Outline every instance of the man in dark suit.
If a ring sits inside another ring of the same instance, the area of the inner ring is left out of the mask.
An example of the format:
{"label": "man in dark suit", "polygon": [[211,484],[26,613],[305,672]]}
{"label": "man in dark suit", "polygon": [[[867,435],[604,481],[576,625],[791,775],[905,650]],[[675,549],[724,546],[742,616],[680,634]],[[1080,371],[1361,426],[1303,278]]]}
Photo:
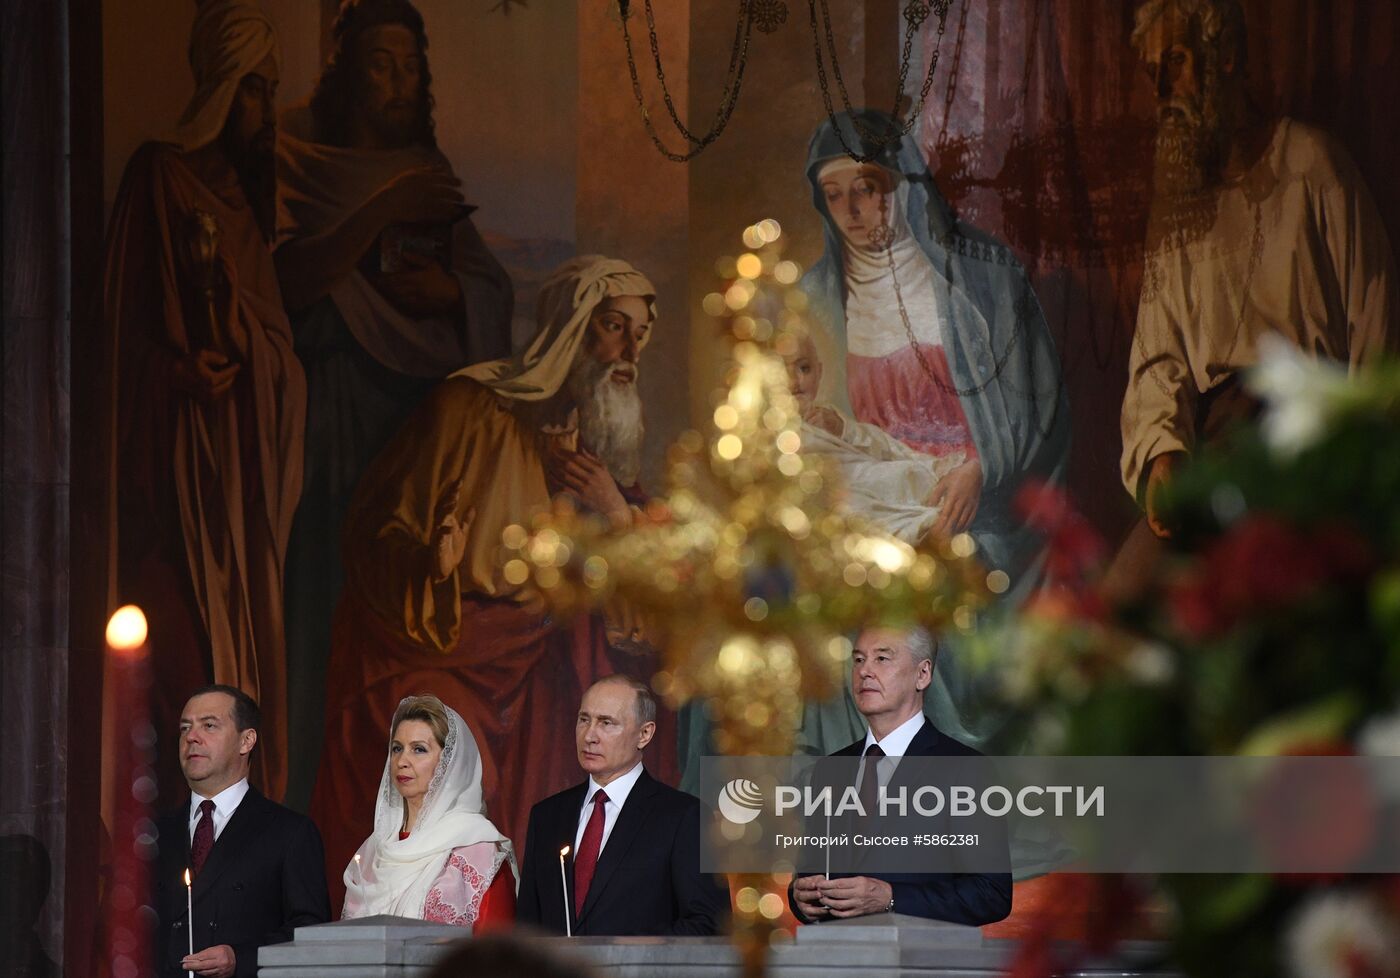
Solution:
{"label": "man in dark suit", "polygon": [[[862,797],[875,795],[876,785],[887,786],[898,760],[882,761],[907,756],[977,756],[977,751],[941,733],[923,714],[924,691],[931,684],[936,648],[933,637],[924,629],[867,628],[856,641],[852,662],[852,689],[856,705],[868,724],[867,737],[835,753],[833,757],[863,757],[858,776]],[[789,901],[795,916],[803,923],[886,912],[893,912],[970,925],[987,924],[1005,918],[1011,910],[1011,873],[992,873],[877,873],[867,876],[843,874],[798,876],[789,887]]]}
{"label": "man in dark suit", "polygon": [[[721,882],[699,871],[701,807],[697,798],[653,780],[644,769],[640,753],[655,733],[656,703],[646,685],[622,676],[609,676],[595,683],[584,695],[576,723],[576,745],[580,764],[589,780],[537,803],[530,812],[516,919],[564,934],[566,913],[574,935],[711,935],[717,933],[728,910],[727,891]],[[561,881],[560,853],[567,848],[564,870],[566,881]]]}
{"label": "man in dark suit", "polygon": [[[159,976],[176,978],[188,971],[211,978],[253,978],[257,972],[258,947],[291,940],[294,927],[326,922],[330,915],[321,838],[311,820],[265,798],[248,784],[249,759],[258,739],[259,707],[245,692],[231,686],[215,685],[198,690],[185,704],[180,723],[179,762],[192,794],[188,805],[161,817],[158,824],[159,848],[154,891],[159,922],[155,953]],[[186,869],[192,874],[193,922],[187,911]],[[191,925],[195,953],[189,954]]]}

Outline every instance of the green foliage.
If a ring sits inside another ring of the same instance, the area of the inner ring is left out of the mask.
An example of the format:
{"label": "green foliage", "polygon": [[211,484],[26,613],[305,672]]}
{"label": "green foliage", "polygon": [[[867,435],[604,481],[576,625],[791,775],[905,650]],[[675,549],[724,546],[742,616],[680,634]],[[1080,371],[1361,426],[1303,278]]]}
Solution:
{"label": "green foliage", "polygon": [[[1162,499],[1173,537],[1148,591],[1129,607],[1105,608],[1091,596],[1028,608],[999,640],[1032,650],[1013,658],[1004,688],[1014,689],[1032,747],[1074,754],[1273,754],[1348,749],[1367,720],[1400,712],[1400,362],[1350,381],[1338,369],[1292,364],[1299,401],[1282,402],[1275,387],[1262,426],[1241,428],[1224,445],[1202,451],[1174,476]],[[1175,906],[1174,963],[1198,978],[1273,978],[1286,970],[1278,948],[1298,904],[1310,894],[1309,881],[1179,875],[1161,881]],[[1145,677],[1132,664],[1144,648],[1164,651],[1171,666]],[[1326,420],[1324,425],[1297,424],[1300,406]],[[1059,739],[1035,738],[1035,730],[1055,731]],[[1294,426],[1281,423],[1290,408]]]}

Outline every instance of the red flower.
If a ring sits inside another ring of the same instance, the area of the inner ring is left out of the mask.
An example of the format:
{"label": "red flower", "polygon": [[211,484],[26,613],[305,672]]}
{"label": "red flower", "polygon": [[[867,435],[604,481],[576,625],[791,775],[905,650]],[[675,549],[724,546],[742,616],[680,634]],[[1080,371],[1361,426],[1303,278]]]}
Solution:
{"label": "red flower", "polygon": [[[1328,742],[1295,744],[1251,796],[1249,812],[1266,858],[1275,866],[1303,870],[1278,874],[1291,882],[1312,883],[1338,878],[1353,868],[1353,863],[1375,843],[1378,824],[1378,802],[1362,762],[1346,760],[1354,755],[1346,743]],[[1330,758],[1321,762],[1312,758]]]}
{"label": "red flower", "polygon": [[1107,551],[1104,541],[1083,515],[1078,512],[1067,493],[1058,487],[1041,481],[1028,481],[1018,490],[1015,500],[1016,513],[1030,526],[1046,538],[1047,574],[1050,580],[1073,592],[1086,611],[1097,611],[1097,603],[1088,599],[1093,590],[1088,583],[1102,565]]}
{"label": "red flower", "polygon": [[1295,528],[1270,515],[1255,515],[1240,521],[1207,553],[1215,577],[1222,590],[1222,601],[1226,607],[1238,613],[1253,610],[1267,610],[1288,607],[1317,589],[1327,577],[1327,570],[1309,539]]}
{"label": "red flower", "polygon": [[1260,514],[1240,521],[1200,555],[1191,571],[1169,587],[1167,597],[1175,625],[1185,637],[1199,641],[1225,634],[1246,616],[1287,609],[1330,585],[1365,577],[1375,564],[1368,544],[1349,528],[1333,524],[1306,533],[1270,514]]}
{"label": "red flower", "polygon": [[1177,630],[1187,638],[1196,641],[1207,640],[1225,633],[1234,622],[1220,602],[1220,591],[1212,577],[1204,574],[1182,578],[1169,588],[1167,596],[1169,609]]}

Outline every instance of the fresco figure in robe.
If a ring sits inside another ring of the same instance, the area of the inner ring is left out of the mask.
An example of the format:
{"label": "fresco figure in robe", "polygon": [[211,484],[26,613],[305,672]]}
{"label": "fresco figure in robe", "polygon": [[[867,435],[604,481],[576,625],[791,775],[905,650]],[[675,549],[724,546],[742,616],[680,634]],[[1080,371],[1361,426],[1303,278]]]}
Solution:
{"label": "fresco figure in robe", "polygon": [[334,49],[309,101],[286,110],[279,147],[280,210],[277,264],[309,388],[304,497],[296,518],[288,569],[289,644],[293,723],[303,750],[296,786],[308,787],[319,747],[331,617],[342,582],[339,538],[350,495],[369,462],[438,381],[464,366],[509,354],[512,284],[472,223],[458,180],[435,142],[428,41],[420,14],[409,0],[347,0],[332,26]]}
{"label": "fresco figure in robe", "polygon": [[1400,350],[1400,296],[1394,256],[1375,203],[1347,152],[1327,134],[1295,119],[1269,117],[1247,95],[1246,24],[1238,0],[1150,0],[1139,8],[1131,41],[1155,85],[1158,130],[1143,284],[1121,416],[1123,483],[1146,512],[1114,566],[1130,580],[1141,576],[1128,566],[1147,566],[1158,548],[1150,536],[1169,537],[1171,529],[1160,510],[1160,490],[1191,453],[1258,409],[1241,385],[1242,373],[1257,361],[1260,339],[1269,334],[1354,370],[1371,359]]}
{"label": "fresco figure in robe", "polygon": [[[367,831],[378,779],[365,758],[383,752],[383,732],[402,696],[429,690],[461,714],[481,748],[487,813],[511,839],[522,839],[531,804],[569,785],[578,772],[570,735],[578,699],[594,680],[617,671],[648,682],[658,665],[653,651],[633,632],[610,640],[604,615],[557,622],[529,605],[518,583],[506,578],[500,552],[505,528],[524,524],[562,495],[623,531],[641,516],[642,407],[637,385],[639,361],[655,321],[654,286],[626,261],[588,255],[564,263],[541,287],[535,336],[520,355],[463,369],[440,384],[374,461],[353,496],[344,536],[346,584],[336,610],[327,693],[325,742],[311,810],[325,830],[328,865],[341,869]],[[647,756],[648,769],[665,782],[675,778],[675,725],[671,718]]]}
{"label": "fresco figure in robe", "polygon": [[[969,533],[986,568],[1005,572],[1010,582],[999,601],[1014,608],[1047,586],[1043,542],[1014,511],[1017,491],[1029,481],[1061,485],[1069,457],[1070,417],[1056,349],[1025,271],[1006,246],[956,218],[937,187],[912,134],[902,136],[888,115],[865,109],[821,124],[810,142],[806,173],[824,229],[825,252],[802,279],[814,330],[825,330],[827,398],[862,424],[869,424],[945,468],[926,502],[940,511],[925,532],[939,536]],[[950,636],[943,636],[945,646],[926,702],[932,721],[950,735],[982,750],[993,749],[1005,716],[983,704]],[[850,698],[809,708],[802,739],[808,748],[823,754],[852,741],[863,728]],[[856,163],[846,148],[874,159]]]}
{"label": "fresco figure in robe", "polygon": [[[171,136],[142,145],[128,163],[112,212],[103,267],[104,316],[109,352],[114,437],[110,445],[109,522],[115,568],[110,603],[138,603],[147,614],[154,665],[153,703],[158,730],[175,730],[187,690],[217,682],[240,688],[261,702],[264,719],[252,779],[269,798],[281,798],[286,784],[287,747],[283,586],[284,559],[302,481],[305,385],[273,262],[275,100],[281,58],[271,22],[261,6],[248,0],[210,0],[199,6],[188,50],[197,90]],[[172,737],[157,738],[160,790],[174,790],[182,781]]]}

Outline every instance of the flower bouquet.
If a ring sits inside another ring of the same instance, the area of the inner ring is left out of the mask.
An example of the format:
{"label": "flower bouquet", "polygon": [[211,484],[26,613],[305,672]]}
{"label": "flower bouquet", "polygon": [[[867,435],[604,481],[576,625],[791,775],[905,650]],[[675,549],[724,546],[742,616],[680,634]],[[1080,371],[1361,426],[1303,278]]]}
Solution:
{"label": "flower bouquet", "polygon": [[[1242,429],[1225,444],[1201,451],[1166,487],[1162,503],[1173,533],[1143,592],[1130,600],[1106,601],[1095,584],[1104,549],[1065,500],[1027,499],[1027,511],[1041,513],[1062,586],[982,638],[985,677],[1021,719],[1017,737],[1034,752],[1079,755],[1177,755],[1400,754],[1400,363],[1380,363],[1349,375],[1341,366],[1315,361],[1281,340],[1266,347],[1247,383],[1263,404],[1259,423]],[[1164,875],[1155,882],[1168,911],[1171,964],[1192,976],[1339,978],[1400,976],[1400,883],[1391,877]],[[1307,831],[1325,836],[1344,863],[1349,850],[1368,845],[1375,826],[1319,803]],[[1014,967],[1016,975],[1050,975],[1072,965],[1030,939]],[[1124,923],[1121,886],[1099,888],[1121,902],[1102,913]]]}

